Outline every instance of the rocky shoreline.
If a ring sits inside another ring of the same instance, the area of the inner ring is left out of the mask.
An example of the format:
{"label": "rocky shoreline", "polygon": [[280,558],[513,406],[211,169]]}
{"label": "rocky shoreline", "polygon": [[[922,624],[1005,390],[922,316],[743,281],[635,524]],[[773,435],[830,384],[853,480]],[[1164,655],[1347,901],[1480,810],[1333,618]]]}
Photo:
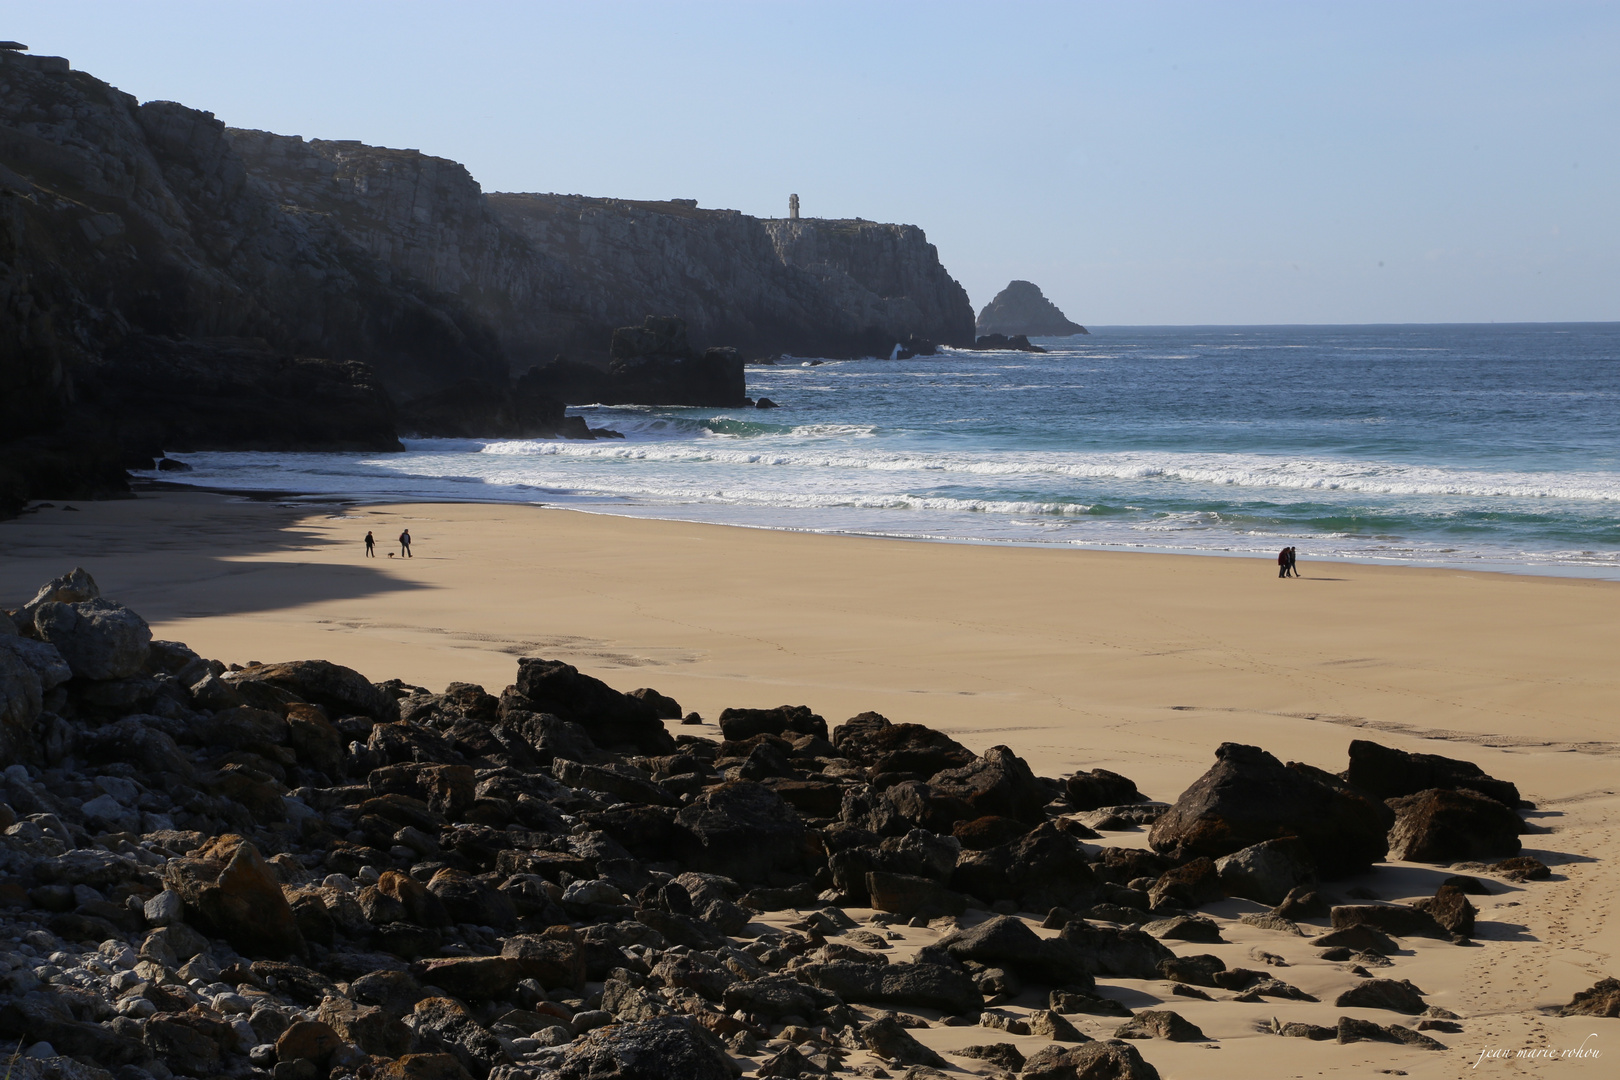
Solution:
{"label": "rocky shoreline", "polygon": [[[1295,1018],[1267,1029],[1278,1036],[1436,1049],[1470,1022],[1435,1006],[1400,971],[1415,942],[1467,946],[1480,914],[1468,897],[1536,883],[1554,872],[1521,852],[1520,792],[1468,762],[1353,741],[1343,774],[1279,760],[1257,747],[1223,743],[1210,770],[1171,803],[1149,801],[1129,778],[1099,769],[1046,779],[1005,746],[974,753],[942,732],[866,713],[834,726],[804,706],[723,711],[720,741],[681,732],[679,704],[648,688],[623,694],[561,662],[526,657],[500,696],[460,682],[438,693],[315,660],[231,666],[162,640],[76,569],[0,622],[0,966],[0,1038],[18,1042],[15,1077],[523,1078],[937,1075],[948,1067],[1043,1078],[1155,1078],[1153,1040],[1208,1042],[1175,1001],[1274,1001]],[[1333,893],[1331,882],[1389,858],[1451,867],[1434,896],[1411,906]],[[1578,1015],[1620,1014],[1620,990],[1611,978],[1569,1004]],[[1235,968],[1207,950],[1239,930],[1268,936]],[[931,1029],[970,1027],[982,1036],[953,1050],[931,1048]]]}

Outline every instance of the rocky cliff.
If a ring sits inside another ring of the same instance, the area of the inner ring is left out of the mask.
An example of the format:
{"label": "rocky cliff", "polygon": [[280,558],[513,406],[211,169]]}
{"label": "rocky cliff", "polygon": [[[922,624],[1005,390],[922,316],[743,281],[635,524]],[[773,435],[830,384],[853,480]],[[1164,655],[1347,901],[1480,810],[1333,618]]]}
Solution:
{"label": "rocky cliff", "polygon": [[1014,280],[989,303],[977,317],[977,330],[980,335],[1066,336],[1089,333],[1084,327],[1068,320],[1060,309],[1043,295],[1039,287],[1028,281]]}
{"label": "rocky cliff", "polygon": [[[745,354],[885,355],[898,341],[970,344],[972,308],[918,228],[860,222],[769,222],[685,202],[647,203],[557,195],[486,195],[461,164],[419,153],[229,129],[211,114],[170,102],[140,102],[58,59],[0,47],[0,503],[42,493],[84,497],[121,484],[121,467],[171,447],[395,447],[393,405],[474,385],[511,398],[513,372],[595,366],[624,401],[640,387],[684,403],[727,404],[739,397],[731,364],[644,365],[615,383],[609,349],[614,330],[652,314],[686,319],[694,358],[712,346],[736,346]],[[688,370],[725,392],[711,401],[680,381]],[[547,388],[529,384],[520,397],[537,403]],[[301,403],[305,415],[292,425],[276,421]],[[552,415],[556,409],[522,406],[526,416]]]}
{"label": "rocky cliff", "polygon": [[347,241],[367,251],[390,275],[454,297],[494,332],[514,371],[564,355],[572,359],[605,359],[613,330],[653,313],[684,318],[695,347],[732,346],[751,356],[779,353],[846,356],[888,353],[896,342],[919,339],[951,344],[972,344],[972,310],[966,294],[939,263],[937,251],[916,226],[825,220],[763,221],[734,211],[701,209],[688,199],[656,202],[535,193],[486,195],[462,165],[422,153],[232,129],[229,135],[248,169],[283,206],[330,223]]}

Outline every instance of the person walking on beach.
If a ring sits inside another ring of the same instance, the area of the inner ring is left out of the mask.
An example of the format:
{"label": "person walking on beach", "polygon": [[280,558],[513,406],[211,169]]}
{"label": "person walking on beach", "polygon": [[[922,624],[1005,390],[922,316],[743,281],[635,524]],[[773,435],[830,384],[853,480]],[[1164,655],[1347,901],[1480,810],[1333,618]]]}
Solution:
{"label": "person walking on beach", "polygon": [[400,535],[399,540],[401,547],[401,557],[413,557],[410,550],[411,544],[411,539],[408,527]]}
{"label": "person walking on beach", "polygon": [[1288,557],[1288,570],[1291,576],[1298,578],[1299,576],[1297,569],[1297,547],[1291,546],[1287,549]]}
{"label": "person walking on beach", "polygon": [[1285,578],[1289,576],[1290,568],[1290,549],[1286,547],[1279,552],[1277,559],[1279,567],[1279,578]]}
{"label": "person walking on beach", "polygon": [[364,540],[366,557],[374,558],[375,539],[372,532],[368,530]]}

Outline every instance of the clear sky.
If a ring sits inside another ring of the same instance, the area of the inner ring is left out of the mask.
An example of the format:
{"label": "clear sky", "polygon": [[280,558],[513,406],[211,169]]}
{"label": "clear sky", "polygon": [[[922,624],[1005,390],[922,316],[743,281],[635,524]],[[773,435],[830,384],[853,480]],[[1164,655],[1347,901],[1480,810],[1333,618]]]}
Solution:
{"label": "clear sky", "polygon": [[1620,320],[1620,4],[1579,2],[989,3],[629,3],[89,2],[4,2],[0,34],[58,56],[142,99],[170,99],[213,111],[230,125],[418,149],[464,162],[486,190],[555,191],[649,199],[685,197],[758,215],[782,216],[789,192],[800,193],[805,216],[853,216],[921,225],[978,309],[1012,277],[1034,280],[1076,321],[1099,324]]}

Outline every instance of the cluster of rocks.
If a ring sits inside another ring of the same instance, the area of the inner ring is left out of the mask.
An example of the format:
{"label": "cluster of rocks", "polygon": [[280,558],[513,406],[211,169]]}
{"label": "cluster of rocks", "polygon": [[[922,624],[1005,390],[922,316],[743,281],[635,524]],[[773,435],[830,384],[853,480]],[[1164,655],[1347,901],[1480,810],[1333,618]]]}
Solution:
{"label": "cluster of rocks", "polygon": [[[724,710],[718,740],[670,732],[681,706],[649,688],[624,694],[562,662],[527,658],[500,696],[457,682],[440,694],[317,660],[230,667],[163,640],[76,569],[0,622],[0,979],[0,1039],[15,1040],[35,1074],[131,1080],[195,1077],[637,1080],[909,1074],[928,1075],[949,1063],[911,1032],[938,1023],[1048,1040],[1029,1056],[1008,1040],[972,1046],[958,1054],[1028,1078],[1156,1078],[1135,1040],[1206,1040],[1199,1028],[1169,1008],[1129,1009],[1099,988],[1098,979],[1153,980],[1185,999],[1316,1001],[1274,975],[1185,950],[1221,939],[1221,925],[1195,909],[1229,896],[1258,902],[1242,921],[1291,936],[1312,916],[1332,924],[1313,944],[1358,980],[1334,1004],[1421,1017],[1415,1029],[1344,1017],[1336,1025],[1276,1024],[1277,1035],[1441,1045],[1423,1031],[1459,1030],[1408,981],[1374,976],[1409,934],[1450,940],[1471,932],[1477,878],[1454,877],[1426,904],[1328,904],[1316,878],[1362,869],[1395,845],[1414,859],[1517,855],[1517,791],[1464,763],[1355,742],[1343,777],[1232,744],[1174,805],[1148,802],[1129,778],[1101,769],[1046,779],[1005,746],[976,754],[940,731],[865,713],[833,728],[805,706]],[[1152,824],[1151,849],[1102,845],[1097,830]],[[1496,872],[1545,877],[1546,867],[1521,855]],[[1274,953],[1255,952],[1262,968],[1286,966]]]}

